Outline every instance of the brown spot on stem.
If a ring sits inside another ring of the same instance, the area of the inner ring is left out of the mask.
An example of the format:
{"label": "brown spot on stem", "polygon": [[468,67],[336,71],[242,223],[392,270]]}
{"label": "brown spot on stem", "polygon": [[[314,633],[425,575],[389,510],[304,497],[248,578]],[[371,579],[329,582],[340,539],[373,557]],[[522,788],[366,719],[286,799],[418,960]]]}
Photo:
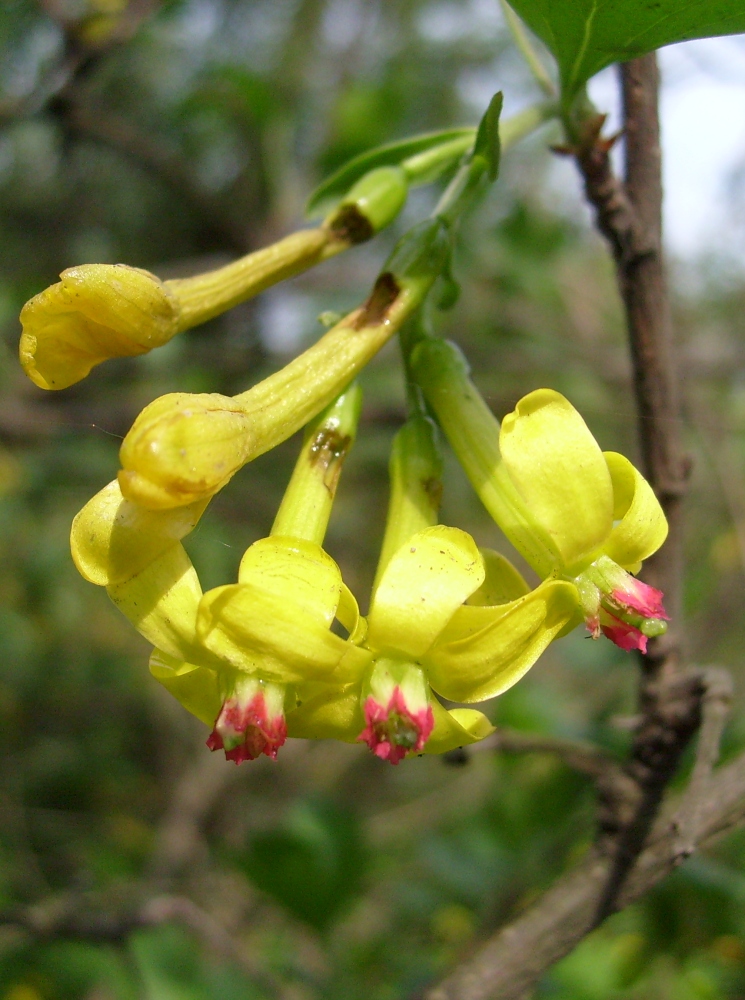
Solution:
{"label": "brown spot on stem", "polygon": [[336,238],[354,245],[367,241],[374,235],[374,230],[369,220],[363,215],[355,204],[341,205],[328,227]]}
{"label": "brown spot on stem", "polygon": [[442,496],[443,488],[441,480],[436,477],[431,477],[422,481],[422,486],[432,505],[435,509],[439,508]]}
{"label": "brown spot on stem", "polygon": [[333,499],[343,464],[352,442],[351,435],[341,435],[337,430],[330,428],[320,428],[310,445],[309,459],[312,466],[321,468],[324,472],[323,481]]}
{"label": "brown spot on stem", "polygon": [[384,272],[378,278],[368,299],[362,307],[353,323],[354,329],[360,330],[368,326],[373,326],[382,323],[400,293],[400,286],[391,272]]}

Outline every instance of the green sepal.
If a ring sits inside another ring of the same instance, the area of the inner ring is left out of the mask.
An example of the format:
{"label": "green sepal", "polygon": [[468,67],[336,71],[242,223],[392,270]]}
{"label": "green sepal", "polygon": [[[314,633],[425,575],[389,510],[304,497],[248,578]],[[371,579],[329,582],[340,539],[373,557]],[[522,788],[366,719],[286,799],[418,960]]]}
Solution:
{"label": "green sepal", "polygon": [[499,122],[503,104],[503,95],[500,90],[492,98],[487,109],[480,122],[477,133],[473,151],[473,161],[480,157],[485,162],[487,176],[492,183],[498,177],[501,153],[501,144]]}

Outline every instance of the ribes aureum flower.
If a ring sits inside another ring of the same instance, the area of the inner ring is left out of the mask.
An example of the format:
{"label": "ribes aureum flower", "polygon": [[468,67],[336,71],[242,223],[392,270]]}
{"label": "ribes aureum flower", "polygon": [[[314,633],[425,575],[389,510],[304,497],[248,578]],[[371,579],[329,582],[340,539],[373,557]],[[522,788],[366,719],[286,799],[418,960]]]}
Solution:
{"label": "ribes aureum flower", "polygon": [[416,532],[390,559],[376,586],[368,618],[365,645],[375,657],[362,685],[361,698],[364,728],[359,736],[376,755],[395,764],[408,753],[439,752],[481,739],[493,729],[486,716],[473,709],[446,710],[432,693],[460,703],[475,703],[498,695],[518,681],[576,612],[575,587],[558,580],[548,580],[532,591],[506,558],[490,551],[480,552],[471,537],[460,529],[437,525]]}
{"label": "ribes aureum flower", "polygon": [[427,339],[417,346],[412,359],[417,377],[455,451],[485,505],[514,546],[542,577],[571,581],[576,589],[577,619],[581,614],[594,637],[602,632],[624,649],[646,650],[647,638],[664,633],[667,623],[660,592],[633,578],[644,560],[660,547],[668,533],[665,516],[649,484],[624,456],[602,451],[579,414],[564,396],[550,389],[538,389],[524,397],[504,420],[501,427],[469,379],[466,363],[454,345]]}
{"label": "ribes aureum flower", "polygon": [[[274,757],[288,734],[284,711],[311,700],[322,690],[331,698],[359,681],[372,655],[358,645],[363,627],[355,599],[343,583],[338,567],[321,546],[343,460],[355,436],[360,407],[360,390],[352,385],[310,426],[270,536],[251,545],[242,559],[238,582],[203,593],[196,572],[180,541],[196,523],[206,504],[151,512],[123,498],[115,481],[93,498],[74,521],[71,542],[76,564],[86,578],[105,587],[113,601],[155,648],[150,663],[152,674],[190,711],[213,728],[207,744],[237,763],[264,754]],[[351,637],[344,640],[330,630],[337,617]]]}

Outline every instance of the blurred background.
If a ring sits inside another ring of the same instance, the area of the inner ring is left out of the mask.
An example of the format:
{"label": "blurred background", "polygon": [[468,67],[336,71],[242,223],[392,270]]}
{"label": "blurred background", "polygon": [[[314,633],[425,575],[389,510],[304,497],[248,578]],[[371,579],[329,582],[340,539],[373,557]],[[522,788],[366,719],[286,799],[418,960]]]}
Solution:
{"label": "blurred background", "polygon": [[[320,312],[352,308],[363,298],[395,236],[431,209],[437,191],[416,191],[395,229],[139,359],[108,362],[64,393],[44,393],[25,380],[16,361],[20,306],[74,263],[125,262],[174,278],[215,266],[301,226],[304,200],[326,173],[371,145],[430,129],[477,122],[494,90],[504,89],[508,115],[539,97],[509,39],[495,0],[199,0],[6,0],[0,7],[0,820],[0,999],[5,1000],[335,1000],[414,998],[502,921],[516,914],[585,850],[593,835],[593,789],[550,755],[479,752],[460,762],[415,757],[394,769],[355,746],[288,741],[275,764],[266,758],[237,768],[204,748],[205,732],[147,674],[148,646],[71,564],[67,538],[72,517],[116,472],[119,441],[144,403],[169,390],[239,392],[282,365],[321,333]],[[687,444],[695,463],[688,506],[686,600],[690,661],[725,664],[734,672],[738,696],[724,754],[745,745],[743,576],[745,571],[745,38],[694,43],[663,52],[667,214]],[[638,458],[627,354],[611,262],[590,224],[572,164],[547,150],[560,136],[549,127],[506,154],[499,182],[463,225],[456,265],[463,295],[439,327],[466,351],[483,392],[500,417],[531,389],[548,384],[579,407],[602,446]],[[641,903],[612,919],[549,974],[536,995],[557,1000],[720,1000],[745,997],[745,834],[691,861]],[[579,631],[553,645],[521,684],[486,708],[496,724],[531,733],[592,740],[622,757],[630,740],[622,720],[634,712],[636,663],[604,639],[594,644]],[[389,442],[404,417],[404,390],[395,345],[390,345],[362,376],[365,401],[360,436],[343,474],[326,546],[365,607],[383,529]],[[186,544],[206,588],[232,581],[245,546],[268,532],[300,442],[296,438],[244,469],[216,499]],[[448,455],[442,518],[496,549],[509,550]],[[30,935],[13,924],[14,907],[36,905],[39,927],[65,924],[67,932]],[[592,83],[599,107],[617,113],[613,71]]]}

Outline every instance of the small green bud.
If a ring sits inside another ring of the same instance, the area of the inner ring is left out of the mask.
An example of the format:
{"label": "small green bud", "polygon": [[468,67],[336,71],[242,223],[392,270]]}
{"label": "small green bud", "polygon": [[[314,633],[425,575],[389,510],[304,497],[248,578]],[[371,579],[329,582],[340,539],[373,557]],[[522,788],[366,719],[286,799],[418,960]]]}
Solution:
{"label": "small green bud", "polygon": [[364,242],[392,222],[404,205],[408,192],[408,183],[404,170],[396,166],[388,166],[375,169],[364,175],[349,191],[337,208],[324,224],[341,238],[353,243]]}

